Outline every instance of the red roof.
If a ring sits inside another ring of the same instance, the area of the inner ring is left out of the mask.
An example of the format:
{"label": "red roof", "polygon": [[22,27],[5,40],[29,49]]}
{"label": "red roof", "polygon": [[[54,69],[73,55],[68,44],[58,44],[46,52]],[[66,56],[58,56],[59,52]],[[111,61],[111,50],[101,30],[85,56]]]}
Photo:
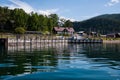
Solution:
{"label": "red roof", "polygon": [[62,31],[67,30],[69,32],[74,32],[74,29],[71,27],[65,27],[67,28],[61,27],[54,27],[54,30],[57,31],[61,32]]}
{"label": "red roof", "polygon": [[60,31],[60,32],[64,30],[66,28],[60,27],[54,27],[55,31]]}
{"label": "red roof", "polygon": [[74,32],[74,29],[72,27],[70,28],[67,27],[66,30],[69,32]]}

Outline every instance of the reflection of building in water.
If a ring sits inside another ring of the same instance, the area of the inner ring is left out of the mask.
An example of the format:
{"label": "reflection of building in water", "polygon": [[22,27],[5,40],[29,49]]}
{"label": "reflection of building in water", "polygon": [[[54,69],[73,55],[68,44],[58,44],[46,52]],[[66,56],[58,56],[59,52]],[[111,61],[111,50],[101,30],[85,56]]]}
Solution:
{"label": "reflection of building in water", "polygon": [[69,44],[65,46],[60,46],[56,47],[56,52],[57,50],[56,55],[57,53],[59,57],[66,56],[71,56],[69,57],[73,56],[77,56],[79,51],[79,53],[82,53],[83,52],[82,45],[78,44]]}

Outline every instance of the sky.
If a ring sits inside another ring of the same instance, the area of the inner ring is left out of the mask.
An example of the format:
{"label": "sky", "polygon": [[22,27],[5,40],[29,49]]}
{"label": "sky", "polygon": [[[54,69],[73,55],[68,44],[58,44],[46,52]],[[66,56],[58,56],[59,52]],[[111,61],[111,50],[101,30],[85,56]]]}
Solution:
{"label": "sky", "polygon": [[58,14],[59,17],[62,18],[68,19],[72,21],[80,21],[88,19],[99,15],[106,14],[115,14],[120,13],[120,0],[0,0],[0,6],[5,7],[6,5],[9,9],[20,8],[21,8],[25,10],[25,12],[29,13],[33,11],[34,12],[38,12],[36,13],[46,15],[53,14]]}

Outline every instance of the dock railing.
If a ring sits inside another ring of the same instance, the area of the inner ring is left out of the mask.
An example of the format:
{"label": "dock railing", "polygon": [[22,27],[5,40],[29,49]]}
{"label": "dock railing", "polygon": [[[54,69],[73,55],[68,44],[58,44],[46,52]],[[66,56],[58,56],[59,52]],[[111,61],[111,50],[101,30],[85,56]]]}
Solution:
{"label": "dock railing", "polygon": [[8,39],[7,42],[8,40],[7,44],[8,42],[8,47],[22,48],[20,47],[24,48],[28,47],[32,48],[30,47],[41,47],[41,45],[44,46],[42,45],[47,45],[51,46],[59,43],[60,44],[76,43],[78,44],[79,43],[100,43],[104,42],[100,39],[80,39],[82,40],[76,39],[71,39],[67,36],[63,37],[63,36],[50,35],[46,35],[32,34],[22,34],[24,35],[16,34],[3,34],[5,35],[1,35],[1,40],[3,38]]}

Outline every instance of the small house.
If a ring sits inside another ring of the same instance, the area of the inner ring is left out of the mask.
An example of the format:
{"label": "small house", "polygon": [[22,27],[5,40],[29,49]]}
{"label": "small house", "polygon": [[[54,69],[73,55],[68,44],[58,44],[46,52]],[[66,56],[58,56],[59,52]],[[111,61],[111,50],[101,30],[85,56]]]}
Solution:
{"label": "small house", "polygon": [[54,27],[53,29],[53,33],[56,34],[73,34],[74,33],[74,29],[71,27]]}
{"label": "small house", "polygon": [[120,33],[110,33],[112,34],[107,34],[106,37],[115,38],[120,38]]}

